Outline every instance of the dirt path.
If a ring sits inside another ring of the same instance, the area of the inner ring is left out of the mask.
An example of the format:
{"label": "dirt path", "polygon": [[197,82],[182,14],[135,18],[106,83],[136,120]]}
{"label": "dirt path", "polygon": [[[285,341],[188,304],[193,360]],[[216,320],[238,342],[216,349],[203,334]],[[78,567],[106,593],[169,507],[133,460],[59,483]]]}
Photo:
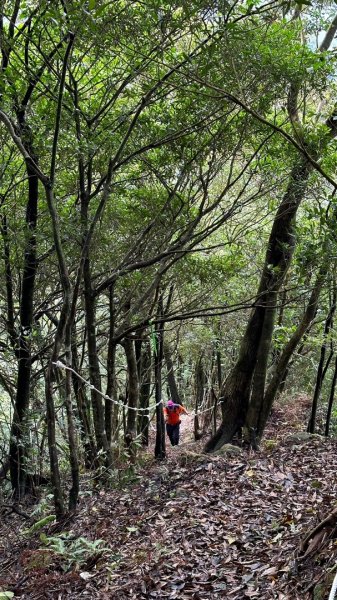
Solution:
{"label": "dirt path", "polygon": [[[70,531],[73,538],[102,539],[111,550],[95,557],[79,567],[73,566],[68,573],[64,573],[65,557],[55,556],[52,564],[26,567],[31,558],[39,557],[40,540],[38,534],[25,541],[19,531],[22,521],[16,516],[2,524],[2,542],[6,551],[0,561],[2,589],[13,590],[16,596],[27,600],[62,599],[139,600],[163,599],[194,600],[242,600],[250,598],[286,600],[310,600],[316,581],[322,578],[325,569],[334,565],[336,558],[335,540],[327,541],[318,554],[314,553],[303,562],[297,560],[297,551],[306,531],[334,506],[337,496],[337,441],[313,438],[300,444],[287,440],[270,441],[260,453],[218,456],[198,455],[189,451],[198,447],[190,441],[192,420],[189,416],[182,424],[182,446],[168,449],[168,459],[159,464],[151,459],[137,472],[137,482],[109,491],[101,490],[90,496],[82,496],[76,519],[63,525],[62,531]],[[54,528],[44,529],[46,535],[58,535]],[[8,548],[8,539],[11,535],[12,547]]]}

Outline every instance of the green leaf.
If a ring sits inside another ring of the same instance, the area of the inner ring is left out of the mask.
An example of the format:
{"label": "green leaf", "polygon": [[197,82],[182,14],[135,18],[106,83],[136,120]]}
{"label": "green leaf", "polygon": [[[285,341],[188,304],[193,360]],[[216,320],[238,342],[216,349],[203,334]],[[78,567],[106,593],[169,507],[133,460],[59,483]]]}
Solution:
{"label": "green leaf", "polygon": [[14,597],[14,593],[10,591],[6,591],[4,592],[0,592],[0,600],[6,600],[10,599]]}
{"label": "green leaf", "polygon": [[24,533],[29,535],[32,534],[46,525],[56,520],[56,516],[54,515],[49,515],[36,522],[27,530]]}
{"label": "green leaf", "polygon": [[89,0],[88,6],[89,10],[93,10],[94,9],[96,4],[96,0]]}

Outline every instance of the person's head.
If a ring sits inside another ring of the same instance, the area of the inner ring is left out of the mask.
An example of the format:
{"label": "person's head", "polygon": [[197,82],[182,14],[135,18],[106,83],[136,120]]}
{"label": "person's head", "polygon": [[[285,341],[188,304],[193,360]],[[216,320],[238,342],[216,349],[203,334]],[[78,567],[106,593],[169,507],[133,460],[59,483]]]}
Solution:
{"label": "person's head", "polygon": [[170,410],[172,410],[174,407],[174,402],[172,400],[168,400],[167,404],[167,408]]}

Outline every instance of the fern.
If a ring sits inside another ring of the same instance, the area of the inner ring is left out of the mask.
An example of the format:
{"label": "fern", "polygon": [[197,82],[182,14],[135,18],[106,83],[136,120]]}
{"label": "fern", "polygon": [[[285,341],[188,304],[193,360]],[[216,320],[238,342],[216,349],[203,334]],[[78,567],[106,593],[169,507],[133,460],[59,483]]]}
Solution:
{"label": "fern", "polygon": [[83,537],[73,538],[70,533],[64,533],[57,536],[48,536],[44,534],[39,535],[41,542],[50,550],[62,558],[62,566],[66,572],[75,566],[80,567],[86,563],[91,558],[99,554],[107,553],[111,554],[111,550],[105,546],[104,540],[100,539],[92,541]]}

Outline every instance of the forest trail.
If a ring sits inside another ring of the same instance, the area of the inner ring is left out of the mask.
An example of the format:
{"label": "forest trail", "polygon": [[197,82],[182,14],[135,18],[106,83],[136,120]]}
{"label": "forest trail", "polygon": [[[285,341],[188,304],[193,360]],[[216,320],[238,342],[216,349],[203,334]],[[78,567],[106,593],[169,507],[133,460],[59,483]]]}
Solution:
{"label": "forest trail", "polygon": [[[282,420],[282,411],[275,411],[278,439],[270,426],[269,437],[260,453],[239,452],[234,455],[199,455],[200,444],[190,443],[191,418],[184,420],[182,446],[168,449],[168,459],[158,464],[150,457],[137,472],[136,481],[120,488],[81,497],[78,515],[72,522],[63,524],[62,532],[71,530],[72,536],[103,540],[110,551],[92,557],[86,564],[67,573],[62,572],[62,557],[55,555],[51,564],[37,567],[33,559],[38,557],[42,544],[37,533],[28,542],[19,533],[19,526],[24,529],[20,516],[7,517],[2,525],[1,536],[4,554],[0,564],[0,589],[13,590],[16,597],[28,600],[78,598],[127,600],[174,599],[213,600],[224,598],[239,600],[250,598],[288,600],[310,600],[315,582],[325,573],[320,565],[322,554],[309,556],[303,563],[295,560],[296,553],[306,532],[331,510],[336,497],[337,441],[314,437],[304,443],[283,437],[283,428],[289,427],[289,415]],[[324,570],[335,564],[336,547],[332,541],[323,548]],[[58,535],[53,525],[42,530],[48,535]]]}

